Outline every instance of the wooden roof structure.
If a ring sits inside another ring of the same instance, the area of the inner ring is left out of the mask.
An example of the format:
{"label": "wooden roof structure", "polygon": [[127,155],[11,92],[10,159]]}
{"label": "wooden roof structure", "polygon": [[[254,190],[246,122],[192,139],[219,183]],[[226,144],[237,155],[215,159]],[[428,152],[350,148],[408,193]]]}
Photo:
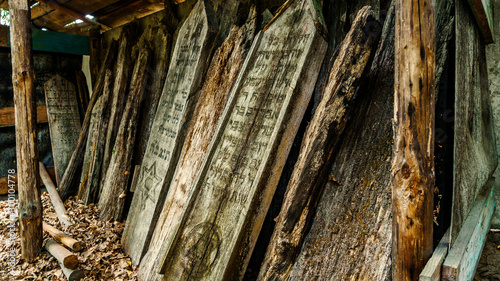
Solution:
{"label": "wooden roof structure", "polygon": [[[60,32],[87,35],[89,28],[93,25],[99,24],[104,31],[123,25],[138,18],[141,18],[164,9],[164,0],[56,0],[30,0],[32,24],[39,29],[44,28],[48,30]],[[8,0],[0,0],[0,8],[7,10],[9,9]],[[79,19],[84,22],[67,25]]]}

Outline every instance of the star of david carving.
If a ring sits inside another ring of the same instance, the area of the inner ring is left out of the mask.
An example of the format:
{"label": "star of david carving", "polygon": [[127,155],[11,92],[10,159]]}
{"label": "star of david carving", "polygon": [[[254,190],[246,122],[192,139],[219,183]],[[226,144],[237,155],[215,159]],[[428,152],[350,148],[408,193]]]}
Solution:
{"label": "star of david carving", "polygon": [[[140,190],[142,194],[143,198],[143,199],[150,200],[154,203],[156,202],[154,198],[155,192],[155,191],[154,187],[160,184],[161,180],[161,178],[157,176],[156,165],[156,161],[154,161],[152,165],[149,168],[145,167],[142,169],[141,174],[140,186],[142,187]],[[144,200],[142,200],[144,205]]]}

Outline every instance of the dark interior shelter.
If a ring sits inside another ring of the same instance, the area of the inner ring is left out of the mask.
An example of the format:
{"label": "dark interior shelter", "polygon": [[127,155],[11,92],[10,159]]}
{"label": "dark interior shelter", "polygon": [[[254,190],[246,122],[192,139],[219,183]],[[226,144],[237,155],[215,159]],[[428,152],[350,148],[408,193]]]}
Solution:
{"label": "dark interior shelter", "polygon": [[498,163],[500,140],[500,0],[101,0],[0,0],[0,198],[1,280],[262,280],[500,280],[500,245],[500,188]]}

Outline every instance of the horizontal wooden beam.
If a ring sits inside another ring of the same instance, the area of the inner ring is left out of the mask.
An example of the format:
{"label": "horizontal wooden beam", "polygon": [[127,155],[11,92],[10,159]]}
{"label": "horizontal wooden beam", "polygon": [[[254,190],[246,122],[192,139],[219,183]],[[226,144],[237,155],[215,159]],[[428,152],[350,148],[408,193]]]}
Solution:
{"label": "horizontal wooden beam", "polygon": [[449,253],[443,264],[443,269],[442,280],[472,280],[474,276],[483,248],[490,225],[495,206],[494,186],[495,182],[493,176],[485,185],[481,192],[477,197],[454,243],[449,251]]}
{"label": "horizontal wooden beam", "polygon": [[[16,126],[15,125],[15,118],[14,107],[6,107],[4,108],[0,108],[0,127]],[[48,122],[46,105],[41,105],[37,106],[37,123],[46,123]]]}
{"label": "horizontal wooden beam", "polygon": [[493,25],[492,2],[491,0],[469,0],[469,3],[472,9],[484,38],[486,44],[494,43],[494,39],[493,35],[494,33],[493,29]]}
{"label": "horizontal wooden beam", "polygon": [[[3,177],[0,177],[0,195],[4,195],[8,194],[9,186],[8,188],[9,182],[9,177],[7,176]],[[55,181],[55,169],[53,168],[48,168],[47,171],[53,181]],[[18,184],[17,183],[17,175],[15,175],[13,179],[11,175],[10,181],[11,180],[10,184],[12,184],[12,180],[14,180],[15,188],[13,188],[17,191]],[[43,186],[42,181],[38,181],[40,182],[40,186]]]}
{"label": "horizontal wooden beam", "polygon": [[444,235],[438,245],[435,249],[431,257],[424,268],[419,277],[419,281],[439,281],[441,276],[441,272],[443,263],[447,255],[450,241],[450,233],[451,229],[449,228]]}
{"label": "horizontal wooden beam", "polygon": [[85,15],[84,15],[65,6],[58,3],[58,2],[51,0],[40,0],[38,1],[44,4],[45,4],[54,9],[75,19],[79,19],[85,22],[96,25],[100,25],[103,30],[106,31],[111,29],[111,27],[91,19],[86,18]]}
{"label": "horizontal wooden beam", "polygon": [[[32,27],[32,34],[33,50],[81,55],[90,55],[89,40],[87,36],[49,31],[43,31]],[[0,25],[0,47],[6,47],[10,48],[10,36],[9,27],[7,26]]]}

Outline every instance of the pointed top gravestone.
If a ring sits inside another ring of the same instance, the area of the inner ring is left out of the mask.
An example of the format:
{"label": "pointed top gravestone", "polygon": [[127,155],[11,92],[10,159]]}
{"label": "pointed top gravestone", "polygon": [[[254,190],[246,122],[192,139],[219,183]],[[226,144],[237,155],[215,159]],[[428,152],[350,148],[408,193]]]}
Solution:
{"label": "pointed top gravestone", "polygon": [[62,178],[77,142],[81,128],[78,108],[77,97],[75,87],[71,82],[59,75],[58,74],[45,83],[44,87],[52,147],[54,166],[56,173],[56,180],[58,184]]}
{"label": "pointed top gravestone", "polygon": [[242,278],[268,209],[295,136],[309,102],[327,46],[325,39],[326,31],[318,5],[312,0],[288,1],[273,19],[255,39],[240,73],[198,176],[188,197],[179,225],[172,230],[159,271],[164,274],[164,280],[237,280]]}
{"label": "pointed top gravestone", "polygon": [[208,2],[199,0],[180,29],[174,49],[165,83],[151,131],[126,225],[122,239],[122,243],[126,251],[130,256],[134,264],[138,264],[146,250],[164,201],[169,184],[174,171],[177,160],[191,115],[196,102],[195,94],[199,88],[214,46],[217,27],[215,16]]}

